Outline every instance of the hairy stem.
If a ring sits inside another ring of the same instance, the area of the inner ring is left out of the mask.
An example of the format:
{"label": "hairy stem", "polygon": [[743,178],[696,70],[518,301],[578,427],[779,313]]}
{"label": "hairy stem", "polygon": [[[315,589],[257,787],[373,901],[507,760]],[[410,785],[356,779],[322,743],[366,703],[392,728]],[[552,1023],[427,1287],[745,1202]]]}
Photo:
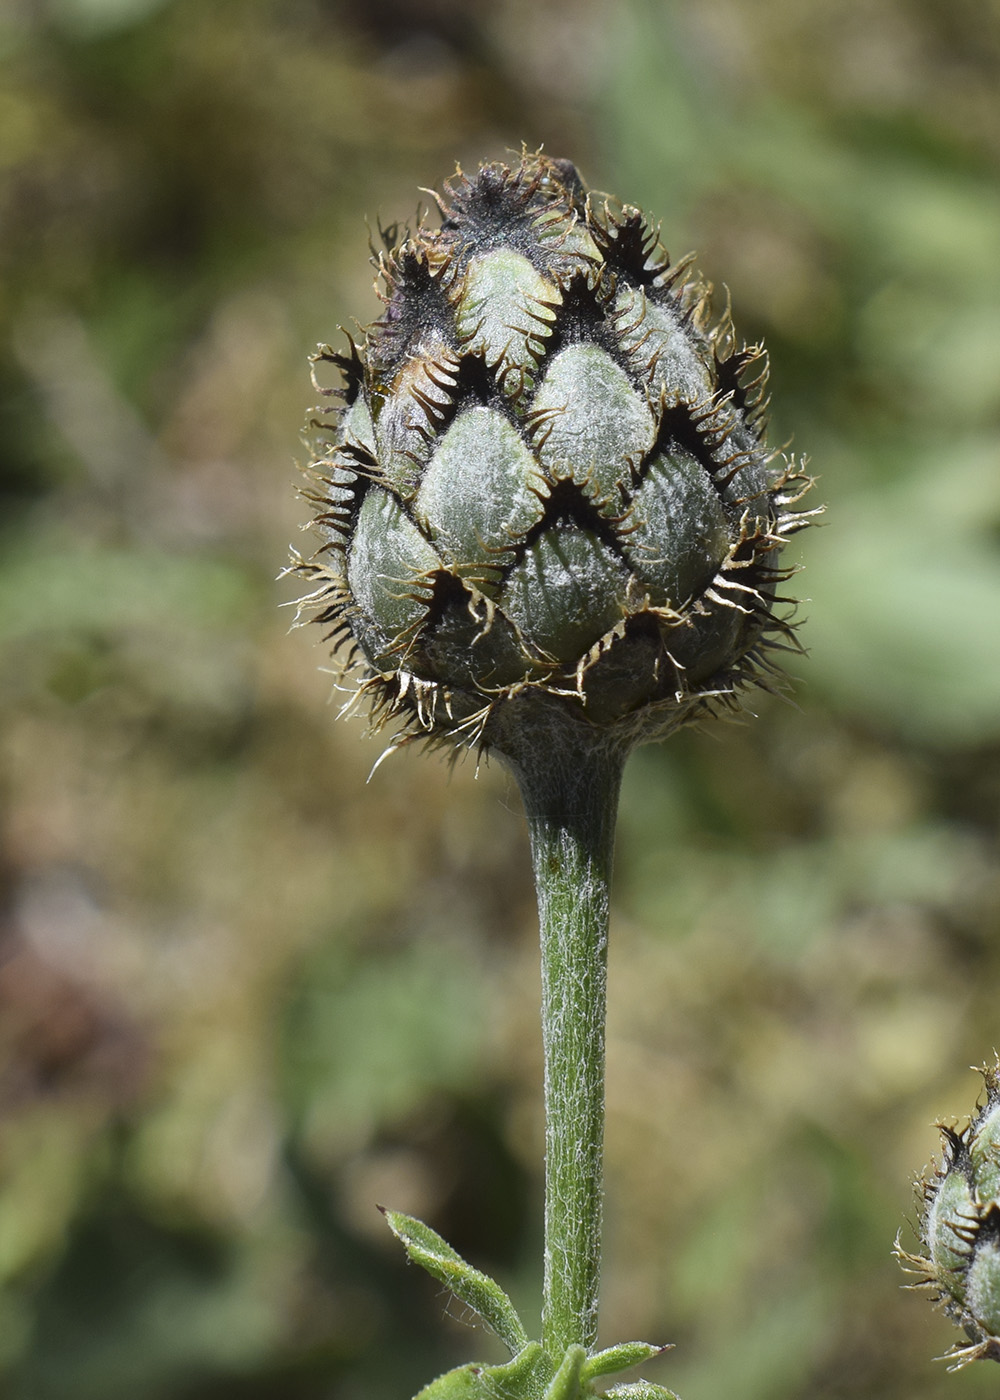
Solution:
{"label": "hairy stem", "polygon": [[610,885],[617,806],[625,751],[584,726],[542,722],[528,727],[513,756],[508,747],[505,757],[519,784],[528,820],[540,917],[546,1136],[545,1251],[542,1331],[544,1348],[557,1362],[571,1345],[590,1347],[596,1342],[601,1251],[607,947]]}

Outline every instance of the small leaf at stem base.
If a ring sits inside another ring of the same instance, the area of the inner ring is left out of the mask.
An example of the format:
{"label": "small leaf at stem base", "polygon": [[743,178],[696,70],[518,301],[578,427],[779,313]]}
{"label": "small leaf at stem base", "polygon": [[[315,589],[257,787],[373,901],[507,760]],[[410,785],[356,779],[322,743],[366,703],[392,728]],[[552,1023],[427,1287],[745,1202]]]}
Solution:
{"label": "small leaf at stem base", "polygon": [[568,1348],[555,1374],[544,1393],[544,1400],[579,1400],[581,1393],[581,1375],[586,1356],[585,1349],[578,1344]]}
{"label": "small leaf at stem base", "polygon": [[498,1366],[492,1366],[469,1363],[444,1374],[420,1391],[414,1400],[541,1400],[545,1383],[552,1374],[551,1364],[537,1341],[526,1345],[510,1363]]}
{"label": "small leaf at stem base", "polygon": [[670,1348],[640,1342],[632,1342],[615,1345],[595,1354],[587,1359],[582,1370],[582,1380],[588,1381],[601,1376],[611,1375],[642,1363],[660,1354]]}
{"label": "small leaf at stem base", "polygon": [[644,1380],[627,1383],[604,1393],[604,1400],[679,1400],[676,1395],[664,1388]]}
{"label": "small leaf at stem base", "polygon": [[[515,1358],[522,1352],[528,1342],[527,1333],[507,1295],[493,1279],[472,1267],[438,1234],[420,1221],[406,1214],[381,1208],[392,1231],[404,1246],[410,1259],[419,1264],[477,1314],[508,1348]],[[470,1396],[480,1393],[470,1390]]]}

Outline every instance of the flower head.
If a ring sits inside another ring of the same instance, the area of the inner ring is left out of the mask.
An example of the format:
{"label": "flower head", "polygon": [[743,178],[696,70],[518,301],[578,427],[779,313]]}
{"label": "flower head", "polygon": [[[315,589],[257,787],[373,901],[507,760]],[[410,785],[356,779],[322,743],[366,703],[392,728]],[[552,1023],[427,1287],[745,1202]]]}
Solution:
{"label": "flower head", "polygon": [[323,546],[295,567],[315,585],[306,603],[353,663],[377,719],[401,719],[403,735],[500,748],[525,707],[556,706],[565,717],[631,743],[662,736],[695,717],[736,703],[741,687],[772,672],[769,651],[793,636],[777,609],[783,544],[808,518],[794,507],[809,484],[796,465],[769,451],[764,440],[766,358],[760,346],[737,346],[728,310],[713,323],[709,288],[690,271],[690,259],[673,265],[641,211],[588,192],[570,162],[525,153],[518,164],[488,163],[469,178],[459,171],[439,201],[441,227],[389,232],[378,260],[385,314],[342,353],[320,346],[313,362],[341,371],[340,407],[318,409],[312,426],[311,498]]}
{"label": "flower head", "polygon": [[926,1255],[910,1255],[897,1246],[897,1253],[906,1268],[918,1276],[916,1287],[925,1287],[964,1330],[971,1345],[953,1348],[954,1370],[976,1359],[1000,1360],[1000,1058],[994,1065],[981,1067],[986,1089],[985,1102],[962,1132],[941,1124],[943,1159],[919,1184],[921,1236]]}

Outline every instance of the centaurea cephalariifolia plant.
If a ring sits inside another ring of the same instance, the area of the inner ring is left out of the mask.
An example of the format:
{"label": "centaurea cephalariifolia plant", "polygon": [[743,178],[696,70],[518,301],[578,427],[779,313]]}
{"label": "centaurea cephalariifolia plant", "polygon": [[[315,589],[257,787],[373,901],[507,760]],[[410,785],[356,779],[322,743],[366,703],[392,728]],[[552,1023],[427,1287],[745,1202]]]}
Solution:
{"label": "centaurea cephalariifolia plant", "polygon": [[410,1254],[489,1324],[512,1352],[506,1366],[466,1364],[420,1391],[426,1400],[569,1400],[591,1394],[661,1400],[669,1393],[645,1380],[604,1388],[605,1379],[658,1353],[660,1347],[632,1342],[595,1353],[600,1276],[606,963],[612,850],[621,775],[630,749],[718,711],[738,709],[745,685],[770,683],[774,652],[795,643],[776,591],[788,575],[780,551],[808,517],[796,507],[809,482],[795,463],[767,450],[764,439],[766,359],[760,346],[737,346],[728,310],[713,321],[708,289],[683,261],[673,265],[641,211],[587,191],[571,163],[525,152],[519,162],[484,164],[472,178],[458,173],[438,202],[441,226],[388,231],[378,262],[385,314],[342,352],[321,346],[313,360],[341,371],[340,405],[321,407],[311,425],[310,490],[323,545],[293,567],[314,586],[304,605],[342,651],[377,724],[397,723],[396,744],[418,739],[499,757],[519,784],[528,820],[540,914],[546,1132],[543,1310],[540,1340],[531,1341],[507,1296],[420,1221],[389,1211],[386,1218]]}

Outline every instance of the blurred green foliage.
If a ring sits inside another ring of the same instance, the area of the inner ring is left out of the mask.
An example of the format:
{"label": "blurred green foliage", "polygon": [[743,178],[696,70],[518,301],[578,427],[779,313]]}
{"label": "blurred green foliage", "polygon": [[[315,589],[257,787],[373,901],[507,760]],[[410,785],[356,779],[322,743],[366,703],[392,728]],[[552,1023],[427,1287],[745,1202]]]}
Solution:
{"label": "blurred green foliage", "polygon": [[407,1268],[374,1203],[421,1214],[473,1263],[498,1275],[527,1317],[538,1302],[541,1141],[535,933],[525,834],[504,774],[401,754],[364,784],[381,744],[334,720],[338,697],[307,637],[288,634],[272,580],[302,519],[289,462],[308,398],[304,354],[341,323],[374,315],[364,225],[410,217],[419,187],[523,142],[575,158],[590,182],[647,207],[675,255],[696,246],[706,275],[731,287],[739,330],[773,352],[774,438],[810,452],[829,515],[802,543],[808,663],[795,663],[797,708],[762,695],[756,723],[689,734],[632,758],[624,797],[612,956],[604,1341],[635,1334],[678,1343],[655,1377],[689,1400],[934,1400],[995,1394],[992,1367],[949,1376],[931,1359],[951,1342],[949,1325],[901,1287],[890,1249],[915,1173],[937,1146],[932,1121],[971,1110],[979,1063],[1000,1040],[1000,14],[977,0],[547,0],[6,0],[0,21],[0,1391],[14,1400],[396,1400],[481,1349],[430,1282]]}

